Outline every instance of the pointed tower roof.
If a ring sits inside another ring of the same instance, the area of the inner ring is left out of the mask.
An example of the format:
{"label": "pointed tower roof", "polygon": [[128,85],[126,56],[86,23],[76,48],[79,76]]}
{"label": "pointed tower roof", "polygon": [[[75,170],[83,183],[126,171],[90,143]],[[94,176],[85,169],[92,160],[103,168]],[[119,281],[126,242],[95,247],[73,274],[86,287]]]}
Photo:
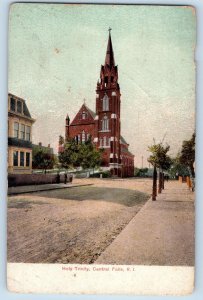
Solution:
{"label": "pointed tower roof", "polygon": [[114,56],[112,43],[111,38],[111,32],[110,34],[111,28],[109,28],[109,35],[107,48],[105,61],[105,65],[109,65],[111,68],[111,66],[115,66]]}

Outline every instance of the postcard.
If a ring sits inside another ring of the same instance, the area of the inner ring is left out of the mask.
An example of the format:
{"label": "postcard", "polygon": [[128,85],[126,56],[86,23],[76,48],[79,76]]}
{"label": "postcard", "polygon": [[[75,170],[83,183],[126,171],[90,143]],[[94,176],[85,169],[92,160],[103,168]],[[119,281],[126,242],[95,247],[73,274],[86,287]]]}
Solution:
{"label": "postcard", "polygon": [[10,6],[9,24],[8,142],[7,279],[8,289],[13,292],[30,293],[165,295],[189,295],[194,289],[195,220],[194,208],[195,194],[195,74],[196,18],[194,6],[64,4],[42,3],[15,3]]}

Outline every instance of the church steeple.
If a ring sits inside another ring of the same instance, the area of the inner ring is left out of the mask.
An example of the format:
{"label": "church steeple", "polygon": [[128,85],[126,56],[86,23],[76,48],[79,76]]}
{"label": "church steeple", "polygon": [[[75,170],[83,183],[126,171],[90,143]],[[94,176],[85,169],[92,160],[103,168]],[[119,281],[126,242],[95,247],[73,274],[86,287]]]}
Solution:
{"label": "church steeple", "polygon": [[109,32],[108,41],[104,65],[101,66],[100,79],[97,83],[96,94],[96,106],[95,129],[95,144],[97,148],[105,148],[104,162],[110,167],[112,175],[121,176],[121,156],[120,133],[120,88],[118,82],[118,69],[115,63],[112,43],[111,36],[111,28],[109,28]]}
{"label": "church steeple", "polygon": [[109,35],[107,47],[105,62],[105,65],[111,66],[109,67],[115,66],[115,62],[114,57],[113,48],[112,44],[111,35],[110,31],[113,29],[109,28]]}
{"label": "church steeple", "polygon": [[115,64],[114,55],[111,37],[111,32],[110,34],[111,28],[109,28],[109,33],[107,47],[104,66],[103,64],[101,67],[100,76],[100,80],[97,84],[97,89],[102,89],[104,88],[109,89],[113,89],[118,88],[119,90],[119,86],[117,82],[118,80],[118,72],[117,67]]}

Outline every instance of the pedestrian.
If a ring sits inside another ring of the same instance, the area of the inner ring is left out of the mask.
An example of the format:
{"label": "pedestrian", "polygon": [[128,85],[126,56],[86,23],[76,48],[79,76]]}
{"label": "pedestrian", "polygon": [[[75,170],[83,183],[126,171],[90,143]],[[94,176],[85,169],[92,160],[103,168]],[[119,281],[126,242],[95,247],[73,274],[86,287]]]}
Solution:
{"label": "pedestrian", "polygon": [[67,173],[65,171],[64,178],[64,184],[67,184]]}
{"label": "pedestrian", "polygon": [[57,171],[56,182],[57,183],[59,184],[60,182],[60,173],[58,172]]}

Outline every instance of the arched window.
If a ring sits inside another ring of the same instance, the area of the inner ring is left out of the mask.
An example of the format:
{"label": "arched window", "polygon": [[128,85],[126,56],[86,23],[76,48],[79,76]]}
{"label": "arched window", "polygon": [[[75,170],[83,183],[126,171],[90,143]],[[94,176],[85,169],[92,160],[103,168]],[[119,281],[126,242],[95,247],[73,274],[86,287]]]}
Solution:
{"label": "arched window", "polygon": [[82,134],[82,142],[83,144],[86,140],[85,131],[83,129]]}
{"label": "arched window", "polygon": [[106,131],[109,130],[109,120],[107,116],[104,116],[104,117],[102,121],[102,131]]}
{"label": "arched window", "polygon": [[103,98],[103,111],[108,111],[109,109],[109,99],[106,93]]}
{"label": "arched window", "polygon": [[86,119],[87,118],[87,114],[84,110],[82,113],[82,119]]}

